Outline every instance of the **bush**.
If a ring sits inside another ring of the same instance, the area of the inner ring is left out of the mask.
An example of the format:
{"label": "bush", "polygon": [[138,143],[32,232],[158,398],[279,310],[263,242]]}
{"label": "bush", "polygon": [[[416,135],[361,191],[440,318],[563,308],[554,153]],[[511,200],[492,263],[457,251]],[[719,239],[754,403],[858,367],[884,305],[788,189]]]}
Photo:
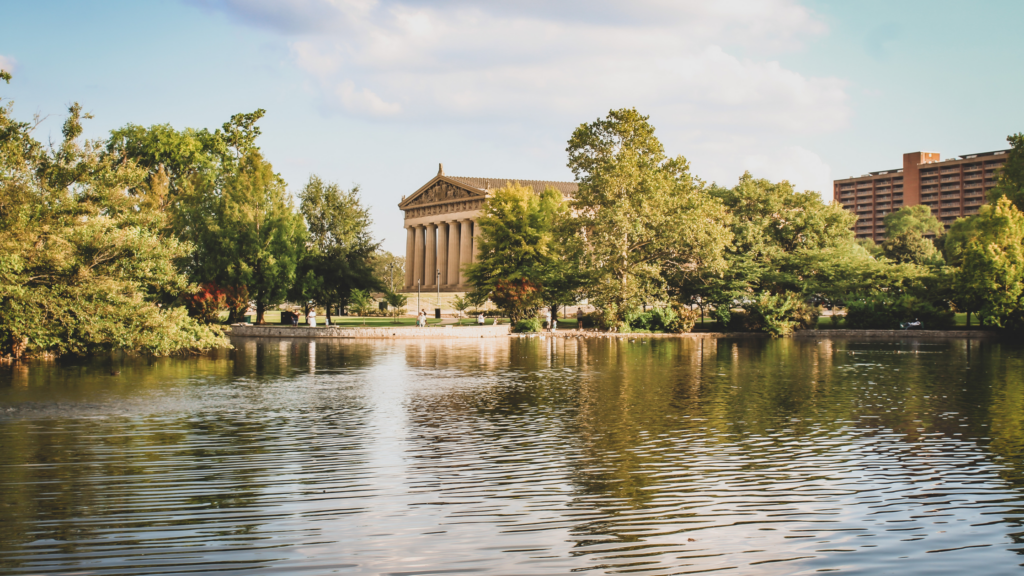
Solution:
{"label": "bush", "polygon": [[676,319],[678,315],[676,311],[669,307],[662,308],[653,308],[646,312],[633,311],[629,312],[625,315],[625,323],[620,327],[620,331],[625,332],[639,331],[644,332],[657,332],[672,331],[668,328]]}
{"label": "bush", "polygon": [[516,322],[513,327],[511,332],[520,333],[539,332],[541,329],[541,320],[534,318],[527,318]]}
{"label": "bush", "polygon": [[666,326],[666,331],[674,333],[686,333],[691,332],[700,315],[699,311],[684,307],[680,307],[675,310],[675,316]]}
{"label": "bush", "polygon": [[584,314],[578,317],[580,321],[579,328],[587,328],[608,329],[611,325],[610,319],[601,310],[596,310],[592,312]]}
{"label": "bush", "polygon": [[791,335],[795,330],[815,327],[821,310],[817,307],[804,301],[798,293],[789,292],[780,294],[763,293],[744,306],[744,310],[731,312],[727,326],[730,330],[741,331],[764,331],[777,338]]}
{"label": "bush", "polygon": [[886,294],[871,294],[847,299],[846,327],[856,329],[899,329],[901,323],[920,320],[924,329],[942,329],[952,327],[955,322],[954,313],[946,308],[910,295],[891,296]]}

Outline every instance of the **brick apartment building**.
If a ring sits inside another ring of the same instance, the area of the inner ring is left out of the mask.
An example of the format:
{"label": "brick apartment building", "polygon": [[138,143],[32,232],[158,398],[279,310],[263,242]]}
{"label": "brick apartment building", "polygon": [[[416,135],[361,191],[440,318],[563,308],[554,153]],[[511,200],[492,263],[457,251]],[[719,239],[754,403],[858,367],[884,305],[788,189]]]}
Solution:
{"label": "brick apartment building", "polygon": [[996,185],[996,170],[1005,163],[1008,150],[964,155],[943,161],[938,153],[916,152],[903,154],[903,168],[874,172],[855,178],[834,180],[834,200],[859,217],[854,227],[857,238],[871,238],[878,242],[883,241],[885,230],[883,220],[887,214],[904,206],[923,204],[930,206],[933,214],[948,228],[957,218],[977,213],[979,206],[985,202],[985,192]]}

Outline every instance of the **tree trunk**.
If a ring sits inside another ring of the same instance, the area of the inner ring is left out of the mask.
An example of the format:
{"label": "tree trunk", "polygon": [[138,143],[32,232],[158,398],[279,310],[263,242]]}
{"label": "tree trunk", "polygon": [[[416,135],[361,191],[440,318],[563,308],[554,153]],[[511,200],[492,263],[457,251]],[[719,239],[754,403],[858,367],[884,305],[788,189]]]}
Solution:
{"label": "tree trunk", "polygon": [[966,326],[969,327],[971,326],[971,312],[969,311],[967,312],[966,321]]}
{"label": "tree trunk", "polygon": [[330,303],[329,303],[324,306],[326,307],[325,308],[326,324],[329,325],[331,324],[331,313],[332,307]]}
{"label": "tree trunk", "polygon": [[257,316],[255,324],[261,325],[265,323],[264,317],[265,307],[265,303],[263,298],[258,298],[256,304],[256,314]]}

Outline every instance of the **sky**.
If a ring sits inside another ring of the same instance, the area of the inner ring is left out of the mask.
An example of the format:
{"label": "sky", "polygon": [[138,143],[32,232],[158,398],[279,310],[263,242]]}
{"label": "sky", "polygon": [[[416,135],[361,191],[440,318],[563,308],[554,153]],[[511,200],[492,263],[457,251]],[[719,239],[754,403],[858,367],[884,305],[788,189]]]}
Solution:
{"label": "sky", "polygon": [[35,136],[56,142],[67,106],[76,101],[95,116],[86,124],[86,137],[99,138],[128,123],[216,129],[234,113],[266,108],[259,145],[295,194],[313,173],[347,188],[358,184],[384,249],[402,254],[405,238],[398,202],[430,180],[443,162],[446,174],[501,179],[572,180],[564,148],[574,129],[617,108],[634,107],[649,117],[669,155],[687,157],[693,173],[705,181],[732,186],[744,172],[831,196],[832,180],[901,166],[904,152],[935,151],[945,157],[1007,148],[1006,135],[1024,131],[1024,36],[1017,31],[1024,18],[1024,2],[721,0],[542,1],[384,0],[168,0],[160,2],[2,1],[6,25],[0,37],[0,67],[15,75],[10,85],[0,84],[0,99],[14,101],[16,117],[45,116]]}

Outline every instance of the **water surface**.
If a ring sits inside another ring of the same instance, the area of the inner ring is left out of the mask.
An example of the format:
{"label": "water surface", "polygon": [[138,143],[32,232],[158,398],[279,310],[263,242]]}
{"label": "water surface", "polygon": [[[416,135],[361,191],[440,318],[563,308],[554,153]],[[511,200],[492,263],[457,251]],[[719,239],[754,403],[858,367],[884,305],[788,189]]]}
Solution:
{"label": "water surface", "polygon": [[731,574],[884,573],[922,574],[1019,573],[1024,505],[1024,348],[1014,343],[755,340],[594,340],[525,338],[441,341],[235,340],[235,350],[192,359],[113,359],[0,367],[0,571],[11,574],[454,574],[676,574],[720,571]]}

